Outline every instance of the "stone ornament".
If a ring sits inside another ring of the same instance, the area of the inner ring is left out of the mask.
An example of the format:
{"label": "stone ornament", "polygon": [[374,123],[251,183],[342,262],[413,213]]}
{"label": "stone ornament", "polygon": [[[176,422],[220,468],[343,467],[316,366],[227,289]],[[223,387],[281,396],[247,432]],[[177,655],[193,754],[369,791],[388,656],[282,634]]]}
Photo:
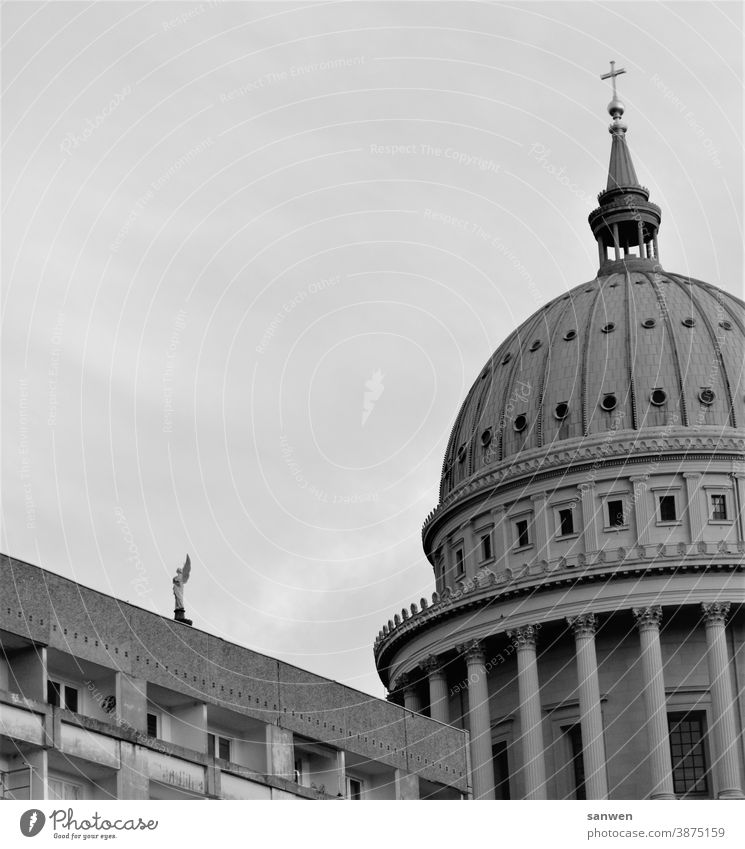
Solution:
{"label": "stone ornament", "polygon": [[659,629],[662,619],[662,607],[658,605],[640,608],[633,608],[632,612],[636,620],[637,626],[640,630]]}
{"label": "stone ornament", "polygon": [[535,625],[529,624],[517,629],[511,630],[506,632],[507,636],[512,642],[515,648],[519,650],[529,648],[535,648],[537,630]]}
{"label": "stone ornament", "polygon": [[719,624],[724,625],[729,614],[731,602],[715,602],[713,603],[702,603],[701,607],[704,618],[707,624]]}
{"label": "stone ornament", "polygon": [[566,621],[569,626],[573,629],[575,637],[593,636],[596,632],[597,620],[594,613],[587,613],[572,617],[567,617]]}

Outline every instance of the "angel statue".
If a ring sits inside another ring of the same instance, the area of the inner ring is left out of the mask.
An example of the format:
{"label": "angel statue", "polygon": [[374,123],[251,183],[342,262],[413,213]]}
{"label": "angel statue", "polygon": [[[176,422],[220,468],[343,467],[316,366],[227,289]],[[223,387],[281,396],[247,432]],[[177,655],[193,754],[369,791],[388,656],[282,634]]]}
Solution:
{"label": "angel statue", "polygon": [[176,575],[173,579],[173,591],[175,599],[175,619],[191,625],[191,621],[185,618],[184,612],[183,589],[190,577],[191,565],[188,553],[183,567],[177,569]]}

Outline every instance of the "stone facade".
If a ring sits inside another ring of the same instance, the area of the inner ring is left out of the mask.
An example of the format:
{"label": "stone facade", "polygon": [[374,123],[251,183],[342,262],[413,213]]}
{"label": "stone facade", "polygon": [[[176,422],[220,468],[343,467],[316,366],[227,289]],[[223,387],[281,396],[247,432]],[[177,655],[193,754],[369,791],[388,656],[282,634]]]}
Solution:
{"label": "stone facade", "polygon": [[456,799],[470,794],[467,734],[421,715],[82,586],[34,566],[5,557],[0,560],[0,644],[0,774],[4,797],[24,799],[69,798],[177,799],[196,798],[260,799],[417,798]]}

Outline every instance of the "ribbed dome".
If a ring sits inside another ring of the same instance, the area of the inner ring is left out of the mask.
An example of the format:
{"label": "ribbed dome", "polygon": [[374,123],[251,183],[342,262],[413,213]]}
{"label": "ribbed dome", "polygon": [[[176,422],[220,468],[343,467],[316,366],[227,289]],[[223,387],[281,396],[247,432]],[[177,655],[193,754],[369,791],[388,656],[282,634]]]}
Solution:
{"label": "ribbed dome", "polygon": [[548,303],[514,331],[490,358],[465,399],[452,430],[444,462],[440,493],[441,500],[467,479],[531,449],[544,448],[578,437],[670,426],[736,428],[745,424],[745,303],[716,287],[678,274],[652,270],[652,262],[633,260],[605,264],[599,277]]}

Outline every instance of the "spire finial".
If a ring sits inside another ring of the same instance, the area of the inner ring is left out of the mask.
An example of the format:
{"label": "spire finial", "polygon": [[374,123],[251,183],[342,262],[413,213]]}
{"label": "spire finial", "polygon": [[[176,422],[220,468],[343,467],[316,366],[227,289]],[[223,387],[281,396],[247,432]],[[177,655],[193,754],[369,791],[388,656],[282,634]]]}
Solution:
{"label": "spire finial", "polygon": [[617,97],[616,77],[626,72],[625,68],[616,69],[614,60],[610,61],[611,70],[607,73],[600,75],[601,80],[611,79],[612,83],[612,99],[607,108],[609,113],[613,119],[613,123],[609,127],[609,131],[612,133],[626,130],[626,126],[620,121],[625,109],[623,102]]}

